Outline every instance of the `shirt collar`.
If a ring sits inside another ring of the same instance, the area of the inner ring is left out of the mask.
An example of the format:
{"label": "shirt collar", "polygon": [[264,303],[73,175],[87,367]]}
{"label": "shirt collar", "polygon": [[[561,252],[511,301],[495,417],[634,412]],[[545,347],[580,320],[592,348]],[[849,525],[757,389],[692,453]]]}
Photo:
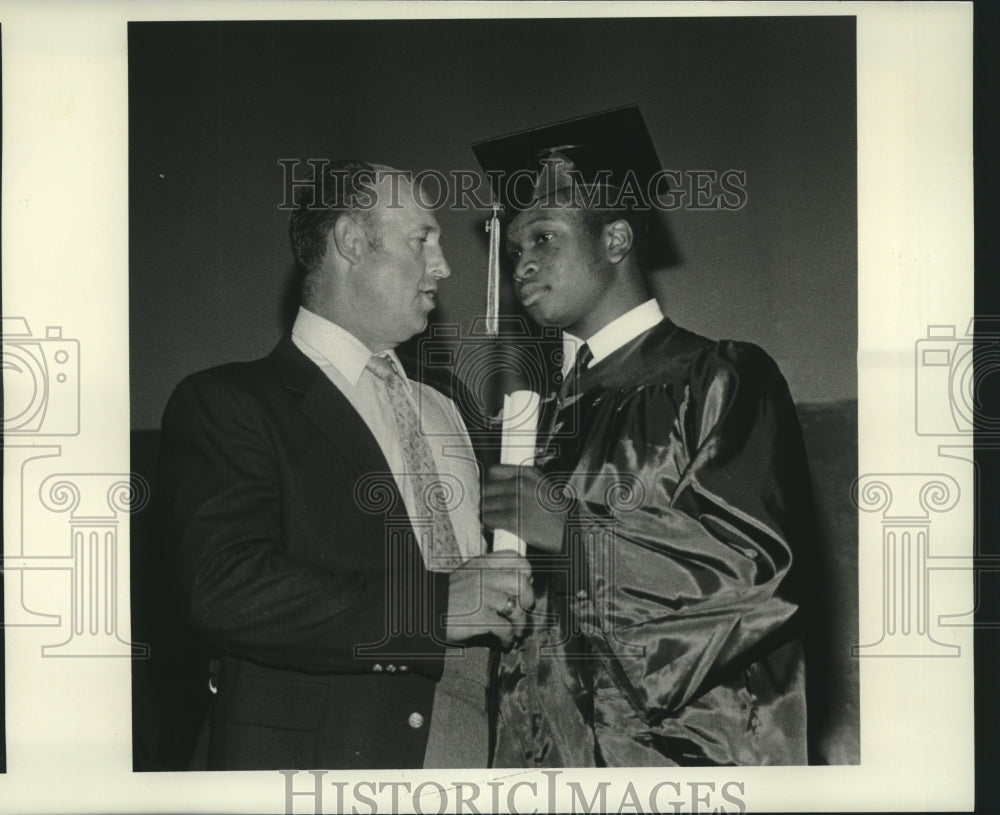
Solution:
{"label": "shirt collar", "polygon": [[[598,331],[586,341],[593,355],[589,367],[593,366],[626,344],[662,321],[664,316],[657,301],[651,298],[612,321]],[[564,375],[572,367],[577,351],[584,341],[564,331],[563,338],[564,359],[562,368]]]}
{"label": "shirt collar", "polygon": [[[300,306],[292,330],[292,336],[305,345],[328,365],[334,367],[352,386],[356,386],[366,368],[368,361],[373,354],[369,348],[357,337],[342,327]],[[389,350],[381,353],[392,361],[405,384],[409,383],[402,366],[394,351]]]}

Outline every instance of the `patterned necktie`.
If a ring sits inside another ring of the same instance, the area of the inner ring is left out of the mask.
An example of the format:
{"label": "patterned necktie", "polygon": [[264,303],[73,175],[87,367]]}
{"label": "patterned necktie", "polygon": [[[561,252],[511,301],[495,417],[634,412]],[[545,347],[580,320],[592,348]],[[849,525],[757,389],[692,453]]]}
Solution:
{"label": "patterned necktie", "polygon": [[407,394],[405,385],[392,360],[379,354],[369,358],[366,368],[385,383],[396,424],[408,477],[411,481],[417,514],[430,517],[432,521],[432,534],[430,552],[432,569],[453,571],[463,560],[448,512],[440,503],[441,486],[437,476],[437,467],[430,448],[421,432],[416,409]]}
{"label": "patterned necktie", "polygon": [[563,379],[558,392],[547,407],[547,420],[542,424],[545,429],[544,439],[546,448],[551,441],[556,429],[559,413],[573,402],[573,397],[577,395],[580,375],[587,367],[593,358],[593,354],[587,343],[583,343],[578,350],[572,366]]}

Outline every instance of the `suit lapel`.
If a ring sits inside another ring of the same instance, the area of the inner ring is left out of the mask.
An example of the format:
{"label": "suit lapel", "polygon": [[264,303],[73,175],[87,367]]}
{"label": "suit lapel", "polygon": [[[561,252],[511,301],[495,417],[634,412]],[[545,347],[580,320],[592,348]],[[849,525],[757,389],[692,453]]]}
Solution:
{"label": "suit lapel", "polygon": [[287,335],[281,340],[272,353],[283,385],[300,396],[299,407],[327,438],[358,477],[373,472],[390,473],[390,468],[378,443],[365,422],[344,394],[295,345]]}

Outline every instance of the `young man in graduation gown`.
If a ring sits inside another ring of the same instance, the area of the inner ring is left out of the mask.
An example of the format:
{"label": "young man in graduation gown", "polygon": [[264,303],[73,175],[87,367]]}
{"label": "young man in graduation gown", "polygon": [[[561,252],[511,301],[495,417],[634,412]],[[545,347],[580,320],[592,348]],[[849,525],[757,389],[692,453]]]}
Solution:
{"label": "young man in graduation gown", "polygon": [[798,420],[786,383],[770,356],[750,343],[708,340],[673,324],[650,294],[644,275],[650,210],[646,192],[660,165],[637,108],[633,106],[476,145],[478,159],[501,179],[530,180],[530,193],[512,183],[500,192],[512,213],[504,234],[516,295],[536,323],[564,328],[564,361],[556,394],[543,406],[536,467],[493,467],[484,490],[484,523],[517,532],[529,544],[537,601],[531,633],[503,659],[498,678],[499,708],[495,762],[497,766],[608,766],[801,764],[806,762],[805,675],[801,638],[802,576],[811,544],[812,507],[807,466]]}

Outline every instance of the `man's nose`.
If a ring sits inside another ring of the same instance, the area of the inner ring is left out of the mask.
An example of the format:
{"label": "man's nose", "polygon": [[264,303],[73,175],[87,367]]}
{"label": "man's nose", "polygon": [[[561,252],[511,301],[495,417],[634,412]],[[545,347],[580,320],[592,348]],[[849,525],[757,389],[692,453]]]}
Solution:
{"label": "man's nose", "polygon": [[429,260],[427,270],[429,274],[438,279],[444,279],[450,276],[451,272],[450,267],[446,260],[442,250],[439,247]]}
{"label": "man's nose", "polygon": [[537,270],[537,261],[526,253],[520,256],[516,262],[513,274],[515,279],[520,281],[533,275]]}

